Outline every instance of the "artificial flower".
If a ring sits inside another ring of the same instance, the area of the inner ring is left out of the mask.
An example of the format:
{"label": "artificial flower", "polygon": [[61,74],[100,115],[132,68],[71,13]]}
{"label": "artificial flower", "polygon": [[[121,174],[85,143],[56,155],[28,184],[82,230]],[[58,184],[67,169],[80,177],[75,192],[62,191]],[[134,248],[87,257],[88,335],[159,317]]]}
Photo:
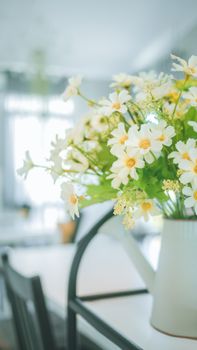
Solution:
{"label": "artificial flower", "polygon": [[132,76],[128,75],[124,73],[119,73],[121,74],[114,75],[113,78],[114,82],[111,85],[111,87],[115,87],[128,88],[131,86],[132,82]]}
{"label": "artificial flower", "polygon": [[197,184],[197,148],[194,149],[190,150],[189,149],[188,156],[189,154],[189,159],[185,159],[180,161],[179,164],[179,168],[184,171],[182,175],[180,177],[180,182],[183,184],[193,183]]}
{"label": "artificial flower", "polygon": [[169,125],[166,124],[168,123],[164,120],[160,120],[158,124],[152,124],[151,129],[152,130],[154,139],[155,139],[160,142],[161,142],[161,144],[169,147],[172,143],[172,139],[175,135],[175,130],[173,126]]}
{"label": "artificial flower", "polygon": [[123,113],[123,114],[127,112],[127,108],[126,104],[131,98],[127,90],[122,90],[120,93],[116,92],[111,93],[109,96],[109,100],[104,99],[101,102],[103,106],[103,114],[107,116],[110,116],[112,113],[117,111],[118,112]]}
{"label": "artificial flower", "polygon": [[141,218],[144,218],[145,221],[148,221],[151,216],[159,215],[161,213],[159,209],[156,206],[153,200],[151,199],[146,199],[142,201],[141,201],[139,205],[138,205],[136,209],[133,213],[133,216],[134,220]]}
{"label": "artificial flower", "polygon": [[73,184],[66,182],[68,183],[63,183],[61,186],[61,198],[65,201],[66,207],[67,208],[70,215],[72,215],[71,216],[73,220],[75,216],[79,217],[78,200],[78,198],[75,192]]}
{"label": "artificial flower", "polygon": [[190,76],[197,77],[197,56],[193,55],[189,58],[188,62],[185,60],[179,57],[172,54],[171,53],[171,58],[177,61],[178,61],[178,65],[177,63],[173,63],[173,67],[172,70],[174,71],[183,72],[187,75]]}
{"label": "artificial flower", "polygon": [[82,81],[82,77],[78,75],[79,76],[72,77],[68,79],[69,84],[66,88],[62,95],[62,98],[65,102],[71,97],[78,95],[79,91],[79,87],[80,87]]}
{"label": "artificial flower", "polygon": [[63,168],[72,172],[77,172],[81,173],[88,169],[89,165],[89,163],[87,159],[79,150],[75,148],[71,148],[66,155],[66,159],[64,159],[63,164]]}
{"label": "artificial flower", "polygon": [[109,138],[108,144],[111,148],[111,150],[110,150],[113,155],[120,155],[125,148],[126,146],[126,142],[128,139],[128,135],[125,129],[125,125],[123,123],[119,123],[118,126],[119,127],[111,132],[113,133],[111,133],[113,137],[110,140]]}
{"label": "artificial flower", "polygon": [[179,164],[182,160],[191,160],[190,156],[190,152],[195,150],[196,142],[196,140],[194,139],[188,139],[186,143],[182,142],[183,141],[178,141],[175,146],[176,146],[177,151],[174,151],[169,154],[169,159],[173,159],[173,161],[175,164]]}
{"label": "artificial flower", "polygon": [[160,152],[162,148],[162,144],[159,140],[155,139],[150,126],[152,124],[142,124],[139,130],[138,125],[134,125],[128,129],[128,140],[126,141],[128,148],[132,150],[133,149],[137,152],[138,152],[142,155],[143,155],[146,162],[151,163],[154,161],[154,155],[156,158],[156,155]]}
{"label": "artificial flower", "polygon": [[138,178],[137,169],[139,168],[143,168],[145,164],[141,157],[139,153],[134,150],[126,150],[128,151],[123,151],[119,156],[118,158],[113,164],[110,170],[111,170],[112,174],[108,176],[109,179],[113,179],[112,183],[112,187],[115,188],[119,188],[119,187],[121,183],[125,185],[129,182],[129,178],[137,180]]}
{"label": "artificial flower", "polygon": [[197,185],[192,184],[192,187],[187,186],[183,188],[183,194],[189,198],[186,198],[184,201],[184,203],[186,208],[191,208],[193,207],[195,211],[195,212],[197,216]]}
{"label": "artificial flower", "polygon": [[34,166],[34,164],[29,153],[29,151],[26,151],[25,156],[25,158],[23,162],[23,166],[17,170],[18,175],[23,176],[25,180],[26,179],[29,172]]}
{"label": "artificial flower", "polygon": [[191,105],[196,107],[197,105],[197,87],[190,87],[188,91],[183,93],[182,96],[184,99],[188,100],[188,101]]}

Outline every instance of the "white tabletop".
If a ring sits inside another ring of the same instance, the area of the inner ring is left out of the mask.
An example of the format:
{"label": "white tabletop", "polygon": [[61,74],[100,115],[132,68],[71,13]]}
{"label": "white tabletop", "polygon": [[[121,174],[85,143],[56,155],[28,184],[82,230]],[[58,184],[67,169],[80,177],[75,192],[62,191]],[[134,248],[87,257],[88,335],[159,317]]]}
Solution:
{"label": "white tabletop", "polygon": [[[150,326],[149,322],[152,300],[150,295],[142,295],[135,297],[126,297],[86,303],[87,307],[94,312],[101,318],[122,334],[129,340],[134,341],[145,350],[197,350],[197,341],[183,339],[167,336],[157,331]],[[82,263],[79,276],[78,291],[79,295],[144,287],[143,283],[137,272],[119,242],[112,238],[105,235],[99,234],[93,242],[88,250]],[[64,246],[30,249],[14,249],[11,255],[11,260],[17,270],[27,275],[39,274],[41,277],[45,294],[53,303],[62,316],[65,314],[66,304],[66,293],[68,282],[68,276],[72,258],[75,251],[75,245],[68,245]],[[103,350],[114,350],[118,348],[102,336],[84,321],[80,319],[79,326],[82,332],[86,334],[100,345]],[[155,264],[159,248],[158,239],[149,244],[148,254],[152,256]]]}

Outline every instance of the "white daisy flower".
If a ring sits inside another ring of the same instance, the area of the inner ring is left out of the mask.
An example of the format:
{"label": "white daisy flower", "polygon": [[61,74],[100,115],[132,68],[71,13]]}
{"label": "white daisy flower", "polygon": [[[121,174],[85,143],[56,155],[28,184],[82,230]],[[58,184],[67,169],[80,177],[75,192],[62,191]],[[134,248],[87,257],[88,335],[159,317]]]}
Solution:
{"label": "white daisy flower", "polygon": [[190,187],[188,186],[183,188],[183,194],[189,198],[186,198],[184,201],[184,203],[186,208],[191,208],[193,207],[195,211],[195,212],[197,216],[197,185],[194,185],[193,183],[192,187]]}
{"label": "white daisy flower", "polygon": [[26,151],[25,156],[25,158],[23,162],[23,166],[17,170],[17,174],[24,177],[24,179],[26,179],[29,172],[34,166],[34,164],[30,156],[29,151]]}
{"label": "white daisy flower", "polygon": [[197,105],[197,87],[190,87],[188,91],[183,93],[182,96],[184,99],[188,100],[188,101],[192,106],[196,107]]}
{"label": "white daisy flower", "polygon": [[119,93],[115,92],[110,94],[109,96],[109,100],[105,99],[102,100],[101,103],[103,106],[102,110],[104,115],[109,116],[114,112],[119,111],[117,112],[123,113],[123,114],[127,112],[127,108],[126,104],[131,98],[127,90],[123,90]]}
{"label": "white daisy flower", "polygon": [[111,153],[114,155],[120,155],[124,150],[126,146],[126,142],[128,139],[128,135],[125,129],[125,127],[123,123],[119,123],[118,128],[112,131],[112,133],[111,133],[113,137],[108,141],[108,145],[111,146]]}
{"label": "white daisy flower", "polygon": [[178,71],[183,72],[187,75],[190,75],[194,77],[197,77],[197,56],[192,55],[189,59],[188,62],[186,60],[182,59],[179,57],[172,54],[171,53],[171,58],[177,61],[178,61],[178,65],[177,63],[173,63],[173,67],[172,70],[174,71]]}
{"label": "white daisy flower", "polygon": [[65,102],[71,97],[78,95],[80,85],[81,85],[82,80],[82,76],[81,76],[77,75],[79,76],[69,78],[69,81],[68,79],[69,84],[66,88],[62,95],[62,98]]}
{"label": "white daisy flower", "polygon": [[52,147],[50,152],[50,156],[48,160],[51,161],[55,161],[56,157],[58,157],[61,152],[65,149],[66,149],[67,145],[68,145],[67,142],[66,138],[62,139],[61,137],[60,139],[58,135],[56,135],[55,140],[56,141],[52,141],[51,144]]}
{"label": "white daisy flower", "polygon": [[64,169],[62,167],[62,158],[60,156],[56,156],[56,158],[53,158],[53,164],[50,169],[51,170],[49,170],[54,182],[56,182],[58,178],[64,174]]}
{"label": "white daisy flower", "polygon": [[93,129],[97,132],[101,133],[107,131],[109,127],[108,124],[106,116],[98,110],[99,111],[95,111],[95,114],[92,115],[91,121],[91,125]]}
{"label": "white daisy flower", "polygon": [[81,173],[86,171],[88,169],[89,165],[89,163],[87,159],[79,150],[75,149],[71,149],[67,152],[66,157],[66,158],[63,162],[63,168],[70,171],[77,172]]}
{"label": "white daisy flower", "polygon": [[134,220],[138,219],[143,217],[145,221],[147,221],[149,220],[151,216],[159,215],[161,213],[159,209],[156,206],[153,200],[151,199],[146,199],[142,201],[137,208],[133,213],[133,216]]}
{"label": "white daisy flower", "polygon": [[154,138],[153,134],[150,127],[151,124],[147,123],[149,124],[143,124],[139,130],[137,125],[135,125],[131,126],[128,132],[128,139],[126,142],[128,146],[128,149],[134,149],[135,151],[140,153],[148,163],[152,163],[154,161],[154,157],[152,153],[156,156],[158,155],[162,148],[162,143]]}
{"label": "white daisy flower", "polygon": [[119,73],[121,74],[114,75],[113,78],[114,82],[109,86],[113,87],[117,87],[128,88],[131,86],[132,82],[132,76],[128,75],[124,73]]}
{"label": "white daisy flower", "polygon": [[139,168],[143,168],[145,164],[144,163],[139,154],[134,151],[129,150],[131,151],[126,151],[121,154],[118,159],[113,164],[111,168],[112,174],[108,176],[109,179],[113,179],[112,182],[112,187],[114,188],[118,188],[122,184],[121,183],[125,185],[129,182],[129,177],[135,180],[139,179],[138,178],[137,169]]}
{"label": "white daisy flower", "polygon": [[162,145],[169,146],[172,144],[172,139],[175,135],[175,131],[174,127],[170,126],[167,126],[167,122],[165,120],[161,120],[158,124],[152,124],[151,127],[151,131],[152,129],[154,139],[155,139],[160,142],[161,142]]}
{"label": "white daisy flower", "polygon": [[175,151],[169,154],[168,158],[173,159],[173,161],[175,164],[179,164],[182,160],[191,160],[189,153],[192,149],[194,152],[196,144],[196,140],[194,139],[188,139],[186,143],[182,142],[183,141],[178,141],[175,146],[176,146],[177,151]]}
{"label": "white daisy flower", "polygon": [[179,168],[184,171],[182,175],[180,177],[180,182],[184,184],[192,183],[197,184],[197,148],[191,150],[190,149],[188,153],[190,159],[188,160],[181,160],[179,163]]}
{"label": "white daisy flower", "polygon": [[165,96],[169,94],[172,88],[172,76],[164,74],[165,73],[160,73],[159,76],[153,71],[151,71],[147,73],[143,72],[139,75],[140,79],[136,84],[136,89],[135,89],[137,93],[136,96],[136,101],[139,102],[147,99],[148,98],[153,98],[156,100],[160,99]]}
{"label": "white daisy flower", "polygon": [[63,183],[61,186],[61,197],[65,202],[65,203],[70,215],[71,215],[72,219],[74,219],[75,215],[78,217],[79,217],[78,200],[78,198],[74,190],[74,187],[72,183]]}
{"label": "white daisy flower", "polygon": [[197,132],[197,122],[193,121],[189,121],[188,124],[188,125],[192,126],[194,131]]}

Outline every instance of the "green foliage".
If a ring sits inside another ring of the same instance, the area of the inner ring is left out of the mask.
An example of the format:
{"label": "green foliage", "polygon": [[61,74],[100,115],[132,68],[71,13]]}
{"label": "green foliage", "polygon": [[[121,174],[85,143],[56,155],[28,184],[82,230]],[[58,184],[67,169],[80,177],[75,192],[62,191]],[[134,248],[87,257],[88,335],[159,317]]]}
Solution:
{"label": "green foliage", "polygon": [[86,196],[87,194],[87,199],[84,199],[80,201],[80,207],[82,208],[96,203],[100,203],[105,201],[115,199],[117,196],[117,190],[113,189],[111,186],[111,180],[103,179],[99,185],[88,185],[87,187]]}
{"label": "green foliage", "polygon": [[184,133],[184,139],[192,138],[196,139],[196,133],[191,126],[188,125],[189,120],[190,121],[194,121],[197,122],[197,109],[195,107],[191,107],[186,114],[185,114],[183,123]]}
{"label": "green foliage", "polygon": [[97,159],[99,166],[104,172],[109,171],[113,163],[116,159],[111,153],[109,147],[108,148],[107,143],[100,143],[101,149],[97,154]]}

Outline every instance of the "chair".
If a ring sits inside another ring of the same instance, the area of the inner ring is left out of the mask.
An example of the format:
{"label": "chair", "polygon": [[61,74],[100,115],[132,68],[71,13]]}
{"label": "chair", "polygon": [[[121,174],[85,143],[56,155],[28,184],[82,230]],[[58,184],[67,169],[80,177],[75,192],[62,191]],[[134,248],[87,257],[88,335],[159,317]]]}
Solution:
{"label": "chair", "polygon": [[41,285],[40,278],[37,276],[29,278],[21,275],[12,268],[9,263],[8,255],[4,254],[2,257],[4,274],[7,292],[11,304],[18,345],[20,350],[56,350],[55,341],[50,322]]}

